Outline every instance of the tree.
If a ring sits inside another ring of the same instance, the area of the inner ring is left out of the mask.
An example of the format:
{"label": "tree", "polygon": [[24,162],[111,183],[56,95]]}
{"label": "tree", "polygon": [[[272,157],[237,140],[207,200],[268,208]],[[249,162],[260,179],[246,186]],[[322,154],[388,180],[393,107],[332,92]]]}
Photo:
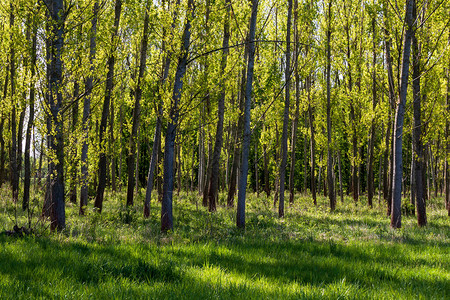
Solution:
{"label": "tree", "polygon": [[243,118],[244,122],[242,140],[242,150],[241,169],[239,181],[238,201],[237,210],[237,228],[245,228],[245,205],[248,170],[248,164],[251,133],[250,126],[250,114],[252,90],[253,77],[255,53],[255,38],[257,15],[259,0],[251,0],[252,9],[250,23],[248,46],[248,59],[246,81],[244,114]]}
{"label": "tree", "polygon": [[128,179],[127,192],[127,197],[126,206],[133,206],[133,192],[135,181],[138,174],[134,174],[135,157],[137,133],[139,124],[140,108],[140,103],[142,96],[142,90],[141,85],[144,77],[144,73],[146,68],[148,41],[149,16],[148,12],[149,6],[149,2],[147,1],[146,9],[145,13],[143,33],[141,46],[139,71],[136,89],[135,92],[135,102],[133,112],[132,131],[129,140],[129,152],[127,162]]}
{"label": "tree", "polygon": [[99,9],[99,5],[97,1],[93,4],[93,15],[91,23],[89,50],[89,74],[86,79],[85,88],[85,93],[83,103],[83,114],[82,119],[83,137],[82,141],[81,164],[81,178],[80,201],[79,215],[84,215],[88,200],[88,180],[89,176],[88,169],[88,149],[89,145],[88,141],[89,133],[89,124],[91,111],[90,110],[91,98],[93,87],[93,81],[94,63],[96,51],[97,17]]}
{"label": "tree", "polygon": [[50,195],[51,211],[50,217],[51,221],[51,229],[61,231],[65,226],[65,203],[64,180],[64,150],[63,119],[61,113],[63,99],[62,94],[62,59],[61,55],[64,45],[64,34],[66,11],[65,13],[63,0],[48,0],[45,2],[47,9],[47,20],[51,25],[50,30],[47,36],[48,53],[49,61],[47,68],[48,87],[47,88],[48,102],[47,119],[47,138],[51,155],[48,167],[48,171],[50,178],[50,184],[49,191]]}
{"label": "tree", "polygon": [[186,21],[182,39],[182,43],[178,60],[172,97],[169,115],[169,122],[167,126],[165,141],[164,164],[164,171],[163,194],[161,212],[161,231],[166,232],[173,229],[172,201],[174,178],[174,146],[179,115],[179,103],[183,86],[183,78],[186,71],[191,33],[191,21],[194,17],[194,0],[188,0],[188,5],[186,13]]}
{"label": "tree", "polygon": [[391,226],[393,228],[401,228],[401,208],[403,163],[402,160],[402,149],[403,127],[408,83],[409,69],[409,62],[411,50],[411,43],[413,32],[413,25],[414,21],[413,16],[413,10],[414,0],[407,0],[405,6],[405,15],[404,19],[406,27],[403,42],[402,60],[399,87],[399,95],[395,115],[393,158],[393,170],[392,195]]}
{"label": "tree", "polygon": [[326,43],[326,54],[327,64],[326,68],[327,102],[327,139],[328,143],[327,156],[327,173],[328,189],[328,193],[330,201],[330,207],[332,211],[335,209],[336,202],[334,190],[333,166],[331,146],[332,145],[331,132],[332,128],[331,127],[331,46],[330,48],[332,30],[331,32],[331,12],[332,2],[333,1],[329,0],[328,7],[327,30],[326,34],[327,38]]}
{"label": "tree", "polygon": [[98,177],[99,181],[94,206],[100,213],[102,211],[104,192],[106,184],[106,159],[105,146],[103,140],[103,136],[105,135],[112,93],[114,85],[115,50],[116,41],[118,34],[122,5],[122,0],[115,0],[115,14],[113,31],[111,37],[111,46],[107,64],[108,68],[108,71],[106,79],[105,92],[105,96],[103,104],[101,120],[99,137],[100,153]]}
{"label": "tree", "polygon": [[284,202],[285,180],[286,182],[285,174],[287,163],[287,151],[288,153],[287,144],[288,133],[289,119],[290,97],[290,35],[291,29],[292,7],[292,0],[288,0],[287,30],[286,37],[286,54],[285,77],[286,82],[285,87],[285,99],[283,119],[283,125],[281,147],[282,154],[282,158],[280,166],[280,187],[279,210],[279,216],[280,218],[284,217]]}
{"label": "tree", "polygon": [[[219,178],[219,171],[220,157],[223,141],[223,129],[225,105],[225,98],[226,92],[225,79],[223,75],[220,84],[220,89],[221,89],[218,101],[218,118],[216,132],[216,136],[212,160],[208,195],[209,211],[216,211],[216,200],[218,192]],[[229,51],[230,27],[229,20],[230,16],[231,0],[226,0],[226,15],[224,21],[224,33],[222,45],[222,54],[220,66],[221,72],[224,75],[227,64],[227,60]]]}
{"label": "tree", "polygon": [[[412,66],[413,72],[412,76],[413,78],[412,82],[413,92],[413,142],[412,146],[413,150],[413,157],[414,191],[411,191],[415,196],[417,210],[418,226],[425,226],[427,222],[423,182],[423,164],[424,158],[423,154],[422,135],[421,108],[421,93],[420,88],[421,66],[421,59],[420,46],[417,37],[417,26],[413,26],[415,27],[412,33]],[[417,5],[416,0],[413,0],[413,11],[412,16],[413,20],[417,20]]]}
{"label": "tree", "polygon": [[35,83],[37,54],[37,33],[38,27],[35,19],[33,17],[31,22],[32,30],[28,29],[27,34],[27,40],[30,44],[31,49],[30,53],[31,57],[31,78],[29,96],[29,116],[27,125],[25,147],[25,157],[24,166],[25,170],[24,179],[24,192],[23,196],[22,209],[24,210],[28,209],[29,205],[30,193],[31,175],[30,152],[31,142],[31,138],[32,130],[34,125],[35,105]]}

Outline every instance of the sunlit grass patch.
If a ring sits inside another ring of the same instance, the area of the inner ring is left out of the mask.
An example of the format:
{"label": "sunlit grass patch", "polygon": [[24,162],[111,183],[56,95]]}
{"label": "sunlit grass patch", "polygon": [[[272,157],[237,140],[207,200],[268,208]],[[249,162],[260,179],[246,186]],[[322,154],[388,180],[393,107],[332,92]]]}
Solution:
{"label": "sunlit grass patch", "polygon": [[[44,298],[97,299],[366,299],[448,299],[450,288],[450,242],[449,221],[437,199],[432,200],[428,212],[429,226],[418,228],[414,217],[403,217],[403,229],[391,230],[384,205],[376,202],[372,210],[363,203],[354,204],[348,197],[334,212],[330,212],[326,198],[320,196],[316,208],[309,197],[296,195],[294,205],[286,204],[286,218],[280,219],[271,199],[250,194],[248,198],[246,230],[238,230],[235,225],[235,209],[228,209],[222,199],[216,213],[210,213],[201,206],[201,197],[195,192],[174,194],[174,209],[175,231],[168,234],[161,234],[159,224],[160,204],[156,201],[152,202],[150,219],[144,219],[142,213],[144,192],[137,195],[134,208],[125,208],[124,193],[112,193],[108,191],[102,215],[88,209],[85,217],[78,216],[78,205],[67,204],[67,227],[61,234],[51,234],[43,221],[39,234],[22,238],[0,237],[0,299]],[[9,229],[16,223],[24,227],[27,223],[27,214],[17,210],[7,198],[2,198],[0,205],[0,224],[2,230]],[[39,219],[35,213],[33,224]],[[3,188],[0,193],[9,192]]]}

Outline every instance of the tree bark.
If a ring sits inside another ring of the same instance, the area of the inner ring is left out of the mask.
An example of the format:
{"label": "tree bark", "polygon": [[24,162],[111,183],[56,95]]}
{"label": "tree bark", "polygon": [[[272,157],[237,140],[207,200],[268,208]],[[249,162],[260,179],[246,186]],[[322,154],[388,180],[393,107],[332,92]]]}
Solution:
{"label": "tree bark", "polygon": [[[294,192],[295,194],[294,181],[295,174],[296,154],[297,132],[299,117],[300,95],[300,77],[298,67],[298,59],[295,60],[295,98],[295,111],[293,123],[292,127],[291,146],[291,160],[290,164],[289,187],[290,194],[289,201],[292,205],[294,202]],[[294,5],[294,27],[295,49],[295,56],[298,58],[299,56],[299,49],[298,42],[299,44],[298,29],[298,0],[295,0]]]}
{"label": "tree bark", "polygon": [[281,146],[282,158],[280,166],[280,186],[279,213],[279,217],[282,218],[284,217],[284,195],[286,178],[287,154],[288,151],[287,146],[288,133],[289,119],[290,97],[290,35],[291,29],[292,7],[292,0],[288,0],[287,32],[286,37],[286,54],[285,77],[286,82],[285,87],[285,98],[283,120],[283,125]]}
{"label": "tree bark", "polygon": [[258,0],[251,0],[252,6],[252,10],[250,22],[248,52],[248,59],[247,74],[245,94],[244,119],[244,123],[242,141],[242,152],[241,169],[239,181],[237,216],[237,228],[245,228],[245,206],[247,182],[248,170],[248,162],[251,133],[250,126],[250,115],[251,103],[252,87],[254,67],[255,47],[254,41],[255,41],[256,24],[257,18]]}
{"label": "tree bark", "polygon": [[[450,216],[450,161],[449,163],[450,157],[450,142],[449,138],[450,128],[450,57],[448,57],[447,67],[446,74],[447,83],[446,106],[446,112],[447,118],[445,132],[446,143],[445,150],[446,157],[445,162],[445,176],[444,180],[445,188],[445,200],[446,208],[448,212],[448,216]],[[450,43],[450,29],[449,27],[448,40]]]}
{"label": "tree bark", "polygon": [[15,15],[13,1],[10,1],[10,26],[11,30],[10,37],[11,41],[10,44],[9,67],[10,77],[10,84],[11,88],[10,92],[11,104],[12,109],[11,112],[11,120],[10,124],[11,130],[11,137],[10,160],[10,172],[12,192],[12,198],[15,203],[18,199],[19,187],[19,172],[17,164],[17,134],[16,111],[17,106],[15,98],[15,73],[16,69],[15,64],[15,47],[13,43],[13,37],[12,28],[14,28]]}
{"label": "tree bark", "polygon": [[89,181],[88,164],[88,146],[90,111],[90,103],[93,86],[93,81],[94,63],[96,51],[97,18],[99,7],[98,2],[96,1],[93,8],[93,17],[91,22],[90,37],[89,63],[90,67],[90,75],[86,78],[85,89],[85,94],[83,102],[83,115],[82,119],[83,137],[81,157],[81,181],[79,214],[84,215],[88,200],[88,185]]}
{"label": "tree bark", "polygon": [[[374,159],[374,145],[376,136],[375,127],[375,116],[371,123],[370,134],[369,147],[368,174],[368,183],[367,187],[368,193],[368,204],[371,209],[373,207],[374,185],[374,173],[373,169]],[[376,21],[374,16],[372,19],[373,44],[372,48],[373,52],[372,71],[372,108],[375,115],[375,111],[377,103],[376,75],[376,45],[377,47],[376,38]]]}
{"label": "tree bark", "polygon": [[64,167],[64,147],[63,124],[62,114],[61,110],[63,101],[62,96],[62,59],[61,55],[64,44],[64,5],[63,0],[48,0],[47,3],[49,21],[51,24],[51,30],[47,45],[51,46],[47,49],[50,58],[47,71],[48,81],[48,100],[50,109],[47,116],[48,120],[48,134],[47,138],[49,142],[50,150],[55,156],[49,162],[48,173],[52,175],[49,189],[51,202],[51,212],[50,216],[51,222],[51,230],[61,230],[65,228],[65,218]]}
{"label": "tree bark", "polygon": [[413,31],[413,6],[414,0],[407,0],[405,7],[405,19],[406,29],[404,37],[402,56],[401,73],[399,87],[399,95],[395,117],[395,129],[394,144],[393,183],[392,200],[391,223],[391,228],[401,228],[401,213],[402,181],[402,170],[403,166],[402,157],[402,148],[403,126],[407,92],[409,71],[409,61],[411,49],[411,42]]}
{"label": "tree bark", "polygon": [[188,7],[186,13],[186,21],[183,36],[180,56],[179,57],[176,72],[169,116],[170,118],[167,128],[165,141],[164,164],[164,171],[163,194],[161,212],[161,231],[166,232],[173,229],[172,203],[174,175],[174,145],[179,114],[179,103],[183,86],[183,78],[186,71],[187,61],[191,34],[190,30],[191,26],[191,20],[194,16],[194,0],[188,0]]}
{"label": "tree bark", "polygon": [[148,43],[148,38],[149,16],[148,12],[149,6],[149,2],[147,1],[146,9],[145,13],[143,33],[141,46],[140,59],[139,71],[136,89],[135,92],[135,100],[133,112],[132,131],[129,140],[129,150],[127,162],[128,179],[127,192],[127,199],[126,203],[127,207],[134,205],[133,197],[134,195],[133,191],[135,186],[135,180],[139,181],[138,174],[134,172],[136,157],[136,141],[138,138],[138,131],[140,112],[140,103],[142,96],[142,89],[141,87],[146,67]]}
{"label": "tree bark", "polygon": [[308,97],[308,107],[310,134],[311,134],[310,141],[310,149],[311,169],[310,173],[311,179],[311,187],[310,187],[314,205],[317,205],[316,187],[315,170],[316,166],[315,159],[315,134],[314,123],[313,108],[311,104],[311,75],[309,75],[306,81],[306,85]]}
{"label": "tree bark", "polygon": [[[163,90],[166,81],[169,74],[170,65],[171,61],[170,57],[172,52],[168,52],[163,61],[163,65],[161,73],[160,82],[158,87],[159,89],[157,102],[157,107],[158,107],[156,124],[154,136],[153,140],[152,153],[149,167],[147,183],[145,203],[144,204],[144,218],[148,218],[150,215],[150,208],[151,194],[153,190],[153,186],[155,171],[156,167],[158,163],[158,154],[160,150],[161,138],[161,120],[163,112],[163,105],[161,97],[161,93]],[[174,16],[174,22],[171,24],[174,29],[176,16]],[[165,50],[165,44],[163,44],[162,49]]]}
{"label": "tree bark", "polygon": [[115,51],[116,37],[117,39],[122,6],[122,0],[115,0],[115,10],[114,25],[111,40],[111,46],[107,64],[108,68],[105,90],[105,96],[102,109],[99,137],[100,155],[98,167],[99,170],[98,175],[98,184],[94,206],[100,214],[102,212],[103,200],[106,183],[106,151],[103,139],[105,135],[109,113],[111,98],[114,86]]}
{"label": "tree bark", "polygon": [[[414,169],[414,186],[415,190],[410,192],[415,194],[418,225],[424,227],[427,223],[426,209],[424,196],[423,181],[422,174],[423,176],[423,163],[424,159],[423,155],[422,134],[421,109],[421,95],[420,86],[421,68],[420,64],[421,60],[421,50],[416,35],[417,26],[415,26],[415,30],[412,31],[412,59],[413,79],[412,83],[413,91],[413,108],[414,112],[413,117],[413,147],[414,159],[412,165]],[[413,0],[413,8],[412,19],[415,20],[417,16],[416,12],[417,8],[416,0]]]}
{"label": "tree bark", "polygon": [[[36,51],[37,53],[37,25],[33,21],[33,25],[32,36],[28,40],[28,42],[31,42],[31,77],[29,97],[29,116],[27,126],[25,146],[25,158],[24,165],[25,169],[24,180],[24,192],[23,196],[22,209],[25,210],[29,208],[30,191],[31,181],[31,171],[30,156],[31,140],[32,130],[34,125],[34,121],[35,89],[35,79],[36,71],[35,67],[37,58]],[[1,180],[0,183],[1,186]]]}
{"label": "tree bark", "polygon": [[226,14],[224,22],[224,33],[222,45],[223,49],[222,54],[220,67],[222,75],[220,85],[220,89],[221,89],[218,102],[218,118],[216,132],[216,136],[211,168],[211,172],[208,196],[209,210],[211,212],[216,211],[216,199],[218,194],[219,174],[220,158],[223,141],[223,127],[225,107],[225,96],[226,94],[225,75],[229,50],[230,28],[230,21],[229,23],[230,16],[231,0],[226,0]]}
{"label": "tree bark", "polygon": [[331,81],[330,75],[331,71],[331,51],[330,47],[331,39],[331,12],[332,2],[333,1],[329,0],[328,9],[328,17],[327,40],[326,48],[327,54],[327,65],[326,70],[327,92],[327,137],[328,145],[327,174],[328,188],[328,192],[330,203],[330,207],[331,211],[335,211],[336,202],[334,188],[333,166],[332,159],[332,154],[331,147],[332,143],[331,134],[332,127],[331,126]]}

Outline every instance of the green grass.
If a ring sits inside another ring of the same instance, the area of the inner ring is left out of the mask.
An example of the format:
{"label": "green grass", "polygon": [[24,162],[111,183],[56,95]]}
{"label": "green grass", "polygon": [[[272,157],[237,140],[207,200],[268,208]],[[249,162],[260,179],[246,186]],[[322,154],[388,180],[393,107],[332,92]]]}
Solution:
{"label": "green grass", "polygon": [[[61,234],[50,234],[46,224],[37,224],[37,235],[21,238],[0,235],[0,299],[56,298],[81,299],[316,299],[450,299],[450,220],[446,215],[441,199],[433,199],[428,206],[428,227],[418,229],[414,217],[403,217],[403,229],[391,230],[384,206],[376,204],[372,210],[362,203],[356,206],[347,198],[345,206],[339,203],[337,211],[330,213],[325,198],[320,198],[318,207],[314,207],[310,198],[297,195],[294,206],[288,206],[284,220],[278,219],[270,199],[249,195],[247,206],[247,229],[243,231],[235,229],[235,211],[220,207],[217,213],[211,214],[200,206],[201,199],[194,194],[174,196],[175,232],[164,235],[159,233],[159,206],[152,202],[151,219],[142,219],[143,194],[137,197],[135,207],[127,211],[123,206],[125,195],[107,193],[102,216],[92,212],[92,202],[87,217],[79,217],[77,207],[67,203],[67,229]],[[26,217],[7,200],[9,192],[3,188],[0,192],[0,231],[11,229],[16,221],[21,226],[26,224]]]}

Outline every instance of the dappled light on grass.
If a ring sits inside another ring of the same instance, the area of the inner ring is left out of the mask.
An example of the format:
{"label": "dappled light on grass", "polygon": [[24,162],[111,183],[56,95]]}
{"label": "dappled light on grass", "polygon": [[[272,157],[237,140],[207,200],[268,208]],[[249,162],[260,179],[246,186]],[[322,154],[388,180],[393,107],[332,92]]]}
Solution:
{"label": "dappled light on grass", "polygon": [[[152,202],[150,219],[142,219],[142,196],[138,196],[135,207],[127,210],[123,204],[124,195],[107,193],[104,209],[101,215],[88,210],[86,217],[79,217],[75,206],[68,205],[67,229],[62,234],[50,234],[47,230],[39,237],[12,238],[1,235],[0,240],[0,299],[32,298],[53,298],[100,299],[123,298],[146,299],[322,299],[374,299],[397,298],[402,299],[423,298],[448,299],[450,287],[449,225],[443,210],[429,211],[429,225],[425,228],[418,228],[413,217],[404,217],[404,227],[400,230],[389,229],[389,221],[384,215],[384,207],[376,205],[372,211],[360,204],[356,206],[349,200],[346,206],[339,206],[332,214],[327,207],[327,199],[320,197],[318,207],[311,206],[311,198],[296,197],[294,206],[287,206],[285,220],[280,220],[268,199],[249,194],[248,201],[247,227],[245,231],[235,229],[235,210],[225,209],[225,203],[219,203],[218,211],[212,214],[196,204],[193,194],[182,193],[174,199],[175,232],[164,234],[159,233],[159,205]],[[1,226],[8,228],[11,224],[12,205],[4,201],[1,205]],[[25,217],[18,214],[19,226]]]}

